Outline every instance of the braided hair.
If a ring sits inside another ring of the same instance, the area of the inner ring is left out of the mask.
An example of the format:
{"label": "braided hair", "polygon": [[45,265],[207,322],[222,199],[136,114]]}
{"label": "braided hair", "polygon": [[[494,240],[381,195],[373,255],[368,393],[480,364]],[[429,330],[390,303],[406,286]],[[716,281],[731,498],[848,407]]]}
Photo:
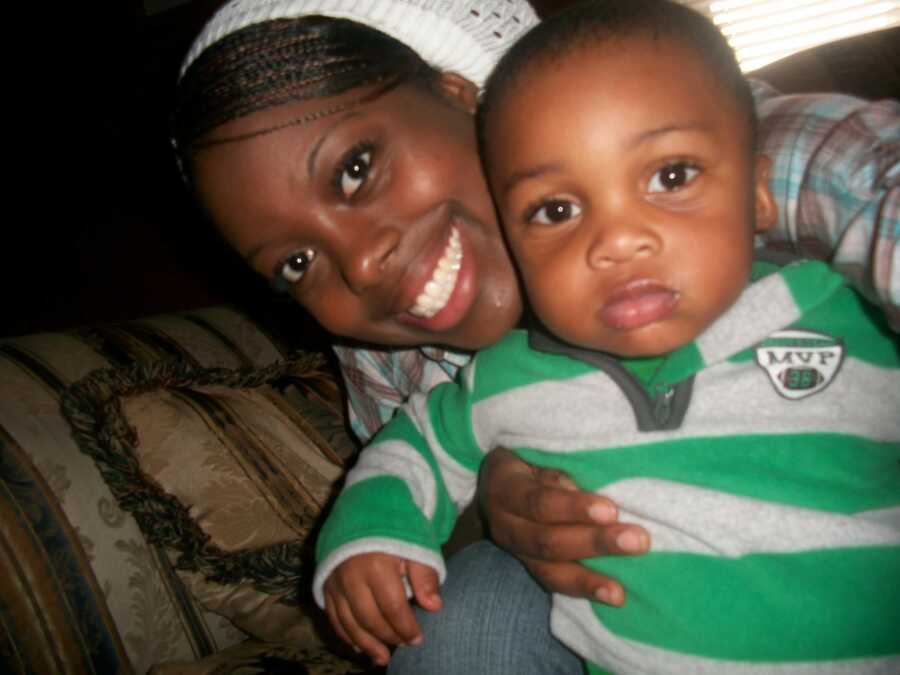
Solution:
{"label": "braided hair", "polygon": [[[251,25],[228,35],[210,46],[192,63],[179,82],[172,122],[172,139],[183,171],[192,154],[201,148],[271,132],[286,126],[303,124],[377,97],[398,84],[409,81],[431,88],[439,74],[411,48],[379,31],[352,21],[318,16],[306,16],[301,18],[271,20]],[[292,102],[334,96],[358,88],[366,88],[360,98],[319,110],[283,124],[236,137],[212,140],[203,138],[220,125],[256,112]]]}

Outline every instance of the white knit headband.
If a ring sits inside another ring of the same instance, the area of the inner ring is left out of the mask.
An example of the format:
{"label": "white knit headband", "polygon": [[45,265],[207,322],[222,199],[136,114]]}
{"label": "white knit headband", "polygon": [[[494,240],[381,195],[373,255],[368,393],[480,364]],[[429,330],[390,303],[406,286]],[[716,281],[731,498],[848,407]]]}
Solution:
{"label": "white knit headband", "polygon": [[270,20],[315,15],[352,20],[381,31],[412,48],[428,63],[439,70],[456,72],[481,87],[499,58],[522,34],[539,21],[532,8],[525,0],[233,0],[224,5],[209,21],[194,42],[182,65],[181,76],[204,50],[227,35],[253,24]]}

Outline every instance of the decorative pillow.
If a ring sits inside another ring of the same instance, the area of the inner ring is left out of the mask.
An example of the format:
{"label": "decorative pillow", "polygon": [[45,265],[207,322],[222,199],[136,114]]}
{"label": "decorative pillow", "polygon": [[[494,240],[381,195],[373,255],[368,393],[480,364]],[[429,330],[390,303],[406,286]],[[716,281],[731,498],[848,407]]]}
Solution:
{"label": "decorative pillow", "polygon": [[320,355],[300,354],[263,368],[200,368],[181,359],[96,371],[71,386],[60,403],[81,449],[93,458],[120,507],[134,516],[149,544],[164,550],[174,571],[201,606],[225,616],[244,631],[267,641],[312,641],[316,635],[308,589],[311,577],[313,530],[356,448],[344,430],[340,394]]}

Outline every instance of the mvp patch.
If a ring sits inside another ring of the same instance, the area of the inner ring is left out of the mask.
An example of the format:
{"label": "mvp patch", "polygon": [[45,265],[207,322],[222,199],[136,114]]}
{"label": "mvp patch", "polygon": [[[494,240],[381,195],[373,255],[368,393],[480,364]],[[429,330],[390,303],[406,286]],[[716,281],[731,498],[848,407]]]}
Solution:
{"label": "mvp patch", "polygon": [[822,390],[834,379],[844,358],[845,351],[843,343],[839,340],[823,334],[802,330],[784,330],[773,333],[756,347],[756,361],[768,374],[777,392],[784,397],[793,400],[804,398]]}

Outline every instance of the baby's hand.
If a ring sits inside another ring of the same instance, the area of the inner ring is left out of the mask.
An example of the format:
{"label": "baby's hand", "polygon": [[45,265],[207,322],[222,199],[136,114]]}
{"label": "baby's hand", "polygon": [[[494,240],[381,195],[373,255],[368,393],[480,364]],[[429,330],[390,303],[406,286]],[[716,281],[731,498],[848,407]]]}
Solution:
{"label": "baby's hand", "polygon": [[428,611],[439,611],[442,602],[438,592],[438,576],[431,567],[389,554],[367,553],[350,558],[337,567],[323,585],[326,610],[332,625],[340,637],[357,650],[367,653],[377,665],[386,665],[390,658],[389,645],[419,644],[423,639],[406,594],[403,577],[407,578],[417,602]]}

